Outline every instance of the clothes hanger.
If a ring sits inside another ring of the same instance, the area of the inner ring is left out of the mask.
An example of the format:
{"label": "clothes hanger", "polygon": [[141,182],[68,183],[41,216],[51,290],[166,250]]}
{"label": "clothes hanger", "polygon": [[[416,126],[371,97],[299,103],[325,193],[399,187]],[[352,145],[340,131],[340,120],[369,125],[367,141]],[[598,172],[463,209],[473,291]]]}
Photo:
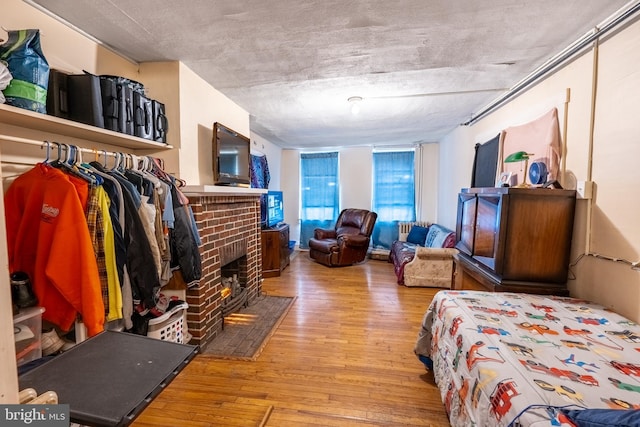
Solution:
{"label": "clothes hanger", "polygon": [[129,156],[131,160],[131,170],[136,172],[140,172],[140,159],[137,155],[131,154],[129,154]]}
{"label": "clothes hanger", "polygon": [[53,143],[57,145],[57,160],[50,162],[53,163],[51,164],[60,162],[60,161],[62,157],[62,152],[61,154],[62,147],[60,143],[55,142]]}
{"label": "clothes hanger", "polygon": [[67,172],[86,181],[92,185],[97,185],[97,180],[94,174],[88,171],[80,165],[77,161],[77,157],[80,151],[78,147],[74,145],[66,144],[60,144],[65,147],[66,153],[66,158],[62,161],[60,163],[61,168]]}
{"label": "clothes hanger", "polygon": [[174,177],[168,174],[164,170],[164,165],[162,159],[151,157],[149,155],[150,167],[150,173],[163,180],[168,183],[174,183]]}
{"label": "clothes hanger", "polygon": [[128,172],[133,173],[138,176],[142,177],[143,176],[143,172],[140,167],[140,157],[136,155],[129,153],[126,155],[129,162],[129,167],[127,168]]}
{"label": "clothes hanger", "polygon": [[[89,164],[83,162],[82,154],[82,150],[77,146],[73,146],[75,149],[75,157],[73,165],[83,177],[88,180],[94,185],[102,185],[104,181],[102,177],[94,173]],[[94,150],[95,155],[97,159],[97,152],[98,151]]]}
{"label": "clothes hanger", "polygon": [[115,152],[114,155],[115,159],[114,161],[114,165],[111,171],[116,172],[120,174],[122,174],[123,170],[122,165],[124,162],[123,157],[124,157],[123,153],[119,152]]}
{"label": "clothes hanger", "polygon": [[125,162],[125,170],[132,172],[136,172],[136,169],[134,165],[133,155],[130,153],[126,153],[124,154]]}
{"label": "clothes hanger", "polygon": [[107,152],[106,150],[102,150],[103,155],[104,159],[103,167],[106,169],[108,167],[107,165],[108,161],[108,157]]}
{"label": "clothes hanger", "polygon": [[141,160],[142,163],[141,170],[148,173],[149,171],[150,173],[149,166],[149,160],[148,156],[143,156]]}
{"label": "clothes hanger", "polygon": [[[69,172],[71,167],[66,163],[68,158],[69,149],[69,145],[61,143],[57,142],[53,142],[57,145],[57,159],[49,164],[53,167]],[[65,150],[65,154],[63,158],[63,148]]]}
{"label": "clothes hanger", "polygon": [[51,160],[50,161],[50,157],[51,143],[47,140],[46,139],[43,143],[41,148],[44,148],[46,145],[46,157],[42,163],[45,164],[49,164]]}
{"label": "clothes hanger", "polygon": [[[53,141],[53,143],[57,145],[57,158],[49,163],[53,167],[67,171],[70,171],[70,166],[67,162],[69,156],[70,148],[68,144],[61,143]],[[63,158],[63,148],[65,150],[65,154]]]}
{"label": "clothes hanger", "polygon": [[160,187],[160,178],[153,174],[150,170],[150,161],[148,156],[142,156],[139,160],[139,173],[145,178],[153,182],[155,187],[158,188]]}

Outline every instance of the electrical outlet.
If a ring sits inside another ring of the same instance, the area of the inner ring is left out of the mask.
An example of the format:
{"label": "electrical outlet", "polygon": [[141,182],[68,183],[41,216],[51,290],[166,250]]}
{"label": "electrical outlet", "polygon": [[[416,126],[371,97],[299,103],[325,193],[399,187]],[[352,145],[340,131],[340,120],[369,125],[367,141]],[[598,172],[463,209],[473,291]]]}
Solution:
{"label": "electrical outlet", "polygon": [[594,181],[578,181],[576,189],[577,198],[582,199],[592,199],[593,193],[593,187]]}

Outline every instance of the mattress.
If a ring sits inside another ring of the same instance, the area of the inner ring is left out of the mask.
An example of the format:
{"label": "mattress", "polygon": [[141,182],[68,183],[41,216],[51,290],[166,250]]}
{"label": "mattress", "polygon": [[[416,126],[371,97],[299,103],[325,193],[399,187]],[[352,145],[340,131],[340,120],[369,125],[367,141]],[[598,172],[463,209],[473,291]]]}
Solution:
{"label": "mattress", "polygon": [[[599,305],[587,301],[565,297],[474,291],[441,291],[436,294],[424,316],[421,330],[415,346],[416,354],[428,365],[432,362],[434,376],[452,426],[506,426],[511,425],[540,426],[563,425],[568,421],[567,414],[588,414],[584,410],[640,409],[640,327],[635,323]],[[613,411],[620,415],[626,411]]]}

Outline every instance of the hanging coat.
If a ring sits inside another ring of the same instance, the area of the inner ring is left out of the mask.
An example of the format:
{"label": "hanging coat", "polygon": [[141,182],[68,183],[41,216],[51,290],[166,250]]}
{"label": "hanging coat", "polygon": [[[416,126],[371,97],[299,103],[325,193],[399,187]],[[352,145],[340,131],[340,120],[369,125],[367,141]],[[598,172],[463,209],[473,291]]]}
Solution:
{"label": "hanging coat", "polygon": [[201,258],[193,224],[190,216],[188,204],[184,203],[185,198],[173,184],[171,187],[173,208],[175,219],[174,228],[170,230],[170,241],[172,261],[171,262],[172,268],[180,268],[184,281],[188,284],[192,284],[200,280],[202,272],[201,267]]}
{"label": "hanging coat", "polygon": [[89,336],[95,335],[104,329],[104,309],[96,260],[83,209],[75,187],[63,172],[44,164],[37,164],[34,168],[17,178],[10,186],[5,195],[5,209],[10,272],[22,271],[28,274],[40,304],[45,310],[42,317],[66,331],[71,330],[78,313],[81,314]]}

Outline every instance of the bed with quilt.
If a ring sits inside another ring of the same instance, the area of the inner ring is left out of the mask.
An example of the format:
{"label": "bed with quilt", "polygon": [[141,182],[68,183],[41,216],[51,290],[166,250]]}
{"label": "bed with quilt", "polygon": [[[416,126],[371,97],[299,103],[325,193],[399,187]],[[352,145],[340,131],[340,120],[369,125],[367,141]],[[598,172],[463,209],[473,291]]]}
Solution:
{"label": "bed with quilt", "polygon": [[422,327],[415,345],[416,355],[433,373],[451,424],[455,426],[593,426],[640,425],[640,327],[635,323],[597,304],[567,297],[475,291],[441,291],[436,294],[423,318]]}

